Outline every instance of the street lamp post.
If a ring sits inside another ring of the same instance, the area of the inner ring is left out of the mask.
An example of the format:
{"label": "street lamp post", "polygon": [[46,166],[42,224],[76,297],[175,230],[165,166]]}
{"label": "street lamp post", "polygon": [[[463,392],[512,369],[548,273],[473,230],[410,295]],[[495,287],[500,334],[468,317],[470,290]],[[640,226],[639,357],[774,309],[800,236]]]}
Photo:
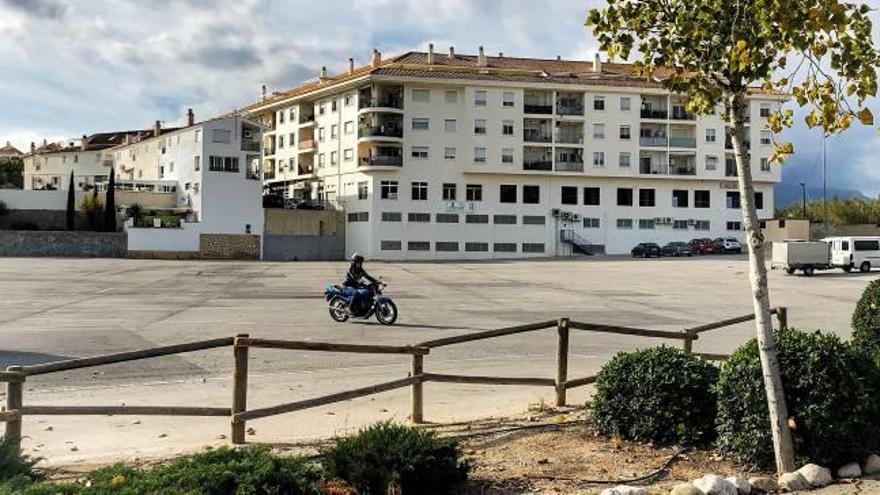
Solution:
{"label": "street lamp post", "polygon": [[799,182],[800,187],[801,185],[802,191],[802,202],[803,212],[802,214],[803,218],[807,218],[806,194],[805,182]]}

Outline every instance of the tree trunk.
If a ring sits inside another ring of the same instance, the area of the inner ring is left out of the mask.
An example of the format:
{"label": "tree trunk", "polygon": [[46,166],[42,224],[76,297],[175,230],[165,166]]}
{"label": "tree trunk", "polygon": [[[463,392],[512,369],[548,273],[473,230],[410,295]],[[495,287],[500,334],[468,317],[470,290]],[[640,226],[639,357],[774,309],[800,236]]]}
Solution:
{"label": "tree trunk", "polygon": [[788,414],[779,367],[770,314],[770,301],[764,250],[764,238],[759,226],[755,202],[749,154],[745,147],[745,137],[744,114],[748,107],[743,94],[737,93],[728,96],[727,103],[728,114],[733,131],[731,136],[738,174],[738,183],[743,221],[749,258],[749,269],[758,344],[768,404],[777,471],[781,474],[795,470],[793,445],[788,423]]}

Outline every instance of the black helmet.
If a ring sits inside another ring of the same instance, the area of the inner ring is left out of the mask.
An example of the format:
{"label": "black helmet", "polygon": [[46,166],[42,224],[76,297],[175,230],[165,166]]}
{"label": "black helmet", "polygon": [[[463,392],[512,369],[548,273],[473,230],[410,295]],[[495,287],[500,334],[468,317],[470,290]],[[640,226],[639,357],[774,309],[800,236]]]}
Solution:
{"label": "black helmet", "polygon": [[364,257],[358,253],[354,253],[351,258],[351,261],[357,263],[361,263],[364,261]]}

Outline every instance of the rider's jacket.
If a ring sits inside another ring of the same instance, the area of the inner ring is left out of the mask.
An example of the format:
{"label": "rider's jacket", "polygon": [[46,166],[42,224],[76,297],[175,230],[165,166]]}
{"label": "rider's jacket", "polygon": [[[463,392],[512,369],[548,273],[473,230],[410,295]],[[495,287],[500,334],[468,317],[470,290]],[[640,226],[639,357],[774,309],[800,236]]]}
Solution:
{"label": "rider's jacket", "polygon": [[369,275],[363,268],[362,264],[352,262],[348,271],[343,285],[347,287],[359,287],[361,284],[361,280],[366,279],[372,283],[377,283],[377,280]]}

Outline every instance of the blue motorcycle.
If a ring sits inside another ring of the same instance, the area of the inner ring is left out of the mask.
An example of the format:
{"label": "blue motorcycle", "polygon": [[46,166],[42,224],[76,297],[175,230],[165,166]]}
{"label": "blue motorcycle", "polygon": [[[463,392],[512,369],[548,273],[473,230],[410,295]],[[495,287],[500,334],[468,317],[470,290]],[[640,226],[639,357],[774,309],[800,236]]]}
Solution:
{"label": "blue motorcycle", "polygon": [[[398,315],[397,307],[390,298],[381,294],[386,284],[368,284],[356,289],[351,287],[343,287],[338,285],[328,284],[325,289],[324,295],[328,303],[328,309],[331,317],[338,322],[346,322],[350,317],[368,319],[374,315],[379,322],[385,325],[392,325],[396,322]],[[353,298],[355,290],[358,297]],[[354,306],[350,304],[354,298]]]}

